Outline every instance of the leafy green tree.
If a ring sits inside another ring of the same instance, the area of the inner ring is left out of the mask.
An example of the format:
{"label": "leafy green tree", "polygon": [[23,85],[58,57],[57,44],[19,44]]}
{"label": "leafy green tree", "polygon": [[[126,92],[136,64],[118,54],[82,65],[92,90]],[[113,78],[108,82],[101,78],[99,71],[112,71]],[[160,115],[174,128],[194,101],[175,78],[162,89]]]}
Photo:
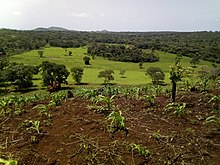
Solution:
{"label": "leafy green tree", "polygon": [[143,62],[139,62],[139,69],[143,69]]}
{"label": "leafy green tree", "polygon": [[33,84],[32,79],[34,74],[37,73],[34,66],[25,66],[24,64],[20,64],[12,63],[5,71],[6,81],[8,81],[12,83],[13,85],[17,86],[17,89],[20,90],[25,89],[32,86]]}
{"label": "leafy green tree", "polygon": [[73,67],[75,68],[71,68],[72,75],[77,84],[80,84],[82,79],[83,73],[83,68],[77,67]]}
{"label": "leafy green tree", "polygon": [[119,74],[121,75],[121,78],[125,78],[124,77],[126,71],[124,70],[120,70]]}
{"label": "leafy green tree", "polygon": [[70,51],[68,52],[69,56],[72,56],[72,51]]}
{"label": "leafy green tree", "polygon": [[147,72],[145,74],[150,76],[152,80],[152,83],[155,84],[161,84],[159,83],[165,80],[165,75],[163,71],[162,72],[161,68],[157,67],[149,67],[147,70]]}
{"label": "leafy green tree", "polygon": [[194,56],[191,60],[190,63],[192,66],[192,67],[196,68],[196,65],[198,65],[200,61],[200,59],[198,55]]}
{"label": "leafy green tree", "polygon": [[66,68],[65,65],[60,65],[55,63],[51,63],[47,61],[45,61],[40,65],[41,71],[42,69],[42,73],[43,85],[45,86],[49,86],[53,87],[55,83],[55,81],[58,86],[57,89],[59,90],[61,86],[61,82],[62,83],[68,84],[67,79],[70,73]]}
{"label": "leafy green tree", "polygon": [[85,65],[90,65],[90,57],[86,56],[83,58]]}
{"label": "leafy green tree", "polygon": [[182,80],[182,79],[184,75],[184,71],[185,71],[183,67],[182,68],[180,60],[178,60],[176,61],[174,66],[171,66],[170,71],[170,77],[169,77],[171,81],[172,85],[172,101],[175,102],[176,98],[176,92],[177,82]]}
{"label": "leafy green tree", "polygon": [[44,53],[44,50],[39,50],[38,53],[39,56],[42,57],[43,57]]}
{"label": "leafy green tree", "polygon": [[112,70],[103,70],[105,71],[100,71],[98,77],[99,78],[104,78],[104,83],[106,84],[113,80],[114,80],[113,73],[114,75],[114,71]]}

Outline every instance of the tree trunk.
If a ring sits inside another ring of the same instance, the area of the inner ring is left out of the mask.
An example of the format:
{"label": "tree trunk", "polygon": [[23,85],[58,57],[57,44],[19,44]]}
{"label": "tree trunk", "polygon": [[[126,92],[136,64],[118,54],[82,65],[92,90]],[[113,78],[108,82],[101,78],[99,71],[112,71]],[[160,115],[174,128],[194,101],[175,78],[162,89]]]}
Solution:
{"label": "tree trunk", "polygon": [[176,82],[174,80],[172,83],[172,101],[175,102],[176,100]]}

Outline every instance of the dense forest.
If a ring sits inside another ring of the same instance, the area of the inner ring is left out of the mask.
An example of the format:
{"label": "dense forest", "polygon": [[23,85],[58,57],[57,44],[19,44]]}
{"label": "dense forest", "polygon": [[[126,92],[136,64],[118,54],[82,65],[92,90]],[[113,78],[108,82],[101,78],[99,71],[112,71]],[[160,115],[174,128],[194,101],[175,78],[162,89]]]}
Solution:
{"label": "dense forest", "polygon": [[67,48],[68,47],[72,47],[72,48],[89,45],[93,43],[120,44],[132,45],[136,48],[140,49],[144,49],[159,50],[180,55],[207,60],[213,62],[220,63],[220,32],[106,32],[91,32],[69,31],[21,31],[5,29],[0,29],[0,55],[8,55],[15,54],[31,50],[40,48],[48,45],[51,46]]}

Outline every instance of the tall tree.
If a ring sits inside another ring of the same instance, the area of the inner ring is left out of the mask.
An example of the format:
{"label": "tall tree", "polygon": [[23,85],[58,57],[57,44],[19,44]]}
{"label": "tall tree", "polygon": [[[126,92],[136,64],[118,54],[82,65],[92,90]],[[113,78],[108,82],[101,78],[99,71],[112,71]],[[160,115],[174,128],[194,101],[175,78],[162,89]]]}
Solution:
{"label": "tall tree", "polygon": [[47,61],[44,61],[40,66],[40,67],[42,70],[43,85],[46,86],[51,86],[51,88],[54,84],[54,82],[56,82],[58,86],[57,85],[57,90],[59,90],[61,86],[61,82],[62,83],[68,84],[67,79],[70,73],[66,68],[65,65],[60,65],[55,63],[51,63]]}
{"label": "tall tree", "polygon": [[77,67],[73,67],[75,68],[71,68],[72,75],[77,84],[80,84],[82,79],[83,72],[83,68]]}

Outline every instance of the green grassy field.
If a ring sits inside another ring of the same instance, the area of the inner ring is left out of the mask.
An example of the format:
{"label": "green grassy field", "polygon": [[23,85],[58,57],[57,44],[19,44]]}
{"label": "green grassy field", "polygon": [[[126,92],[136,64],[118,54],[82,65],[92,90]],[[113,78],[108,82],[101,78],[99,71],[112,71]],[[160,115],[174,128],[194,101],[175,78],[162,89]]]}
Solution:
{"label": "green grassy field", "polygon": [[[34,50],[26,53],[15,55],[10,57],[10,62],[17,62],[26,64],[37,65],[41,64],[44,61],[54,62],[60,64],[64,64],[69,71],[71,67],[79,66],[84,68],[84,73],[82,81],[84,83],[88,83],[88,85],[99,85],[103,83],[103,79],[97,77],[99,72],[106,69],[110,69],[114,70],[114,76],[115,80],[112,83],[124,85],[131,85],[144,84],[151,83],[151,79],[144,74],[147,68],[152,66],[159,67],[166,73],[166,77],[165,82],[169,84],[169,69],[172,64],[173,66],[176,56],[177,55],[157,51],[160,58],[160,62],[150,63],[143,63],[143,69],[139,69],[139,63],[130,63],[110,61],[106,59],[99,57],[95,57],[95,59],[90,61],[91,65],[87,67],[84,63],[83,58],[87,53],[87,47],[71,49],[73,48],[66,49],[73,52],[72,56],[65,56],[66,53],[64,48],[58,48],[52,47],[50,48],[45,48],[44,53],[44,57],[40,58],[38,54],[38,50]],[[182,67],[190,67],[190,63],[189,63],[191,59],[187,57],[183,57],[182,62]],[[75,83],[71,75],[67,78],[70,85]],[[201,61],[199,65],[207,65],[211,66],[211,62]],[[41,88],[41,80],[35,80],[34,84]],[[121,78],[120,73],[119,75],[120,70],[125,70],[125,78]],[[41,78],[41,75],[37,75],[36,78]]]}

